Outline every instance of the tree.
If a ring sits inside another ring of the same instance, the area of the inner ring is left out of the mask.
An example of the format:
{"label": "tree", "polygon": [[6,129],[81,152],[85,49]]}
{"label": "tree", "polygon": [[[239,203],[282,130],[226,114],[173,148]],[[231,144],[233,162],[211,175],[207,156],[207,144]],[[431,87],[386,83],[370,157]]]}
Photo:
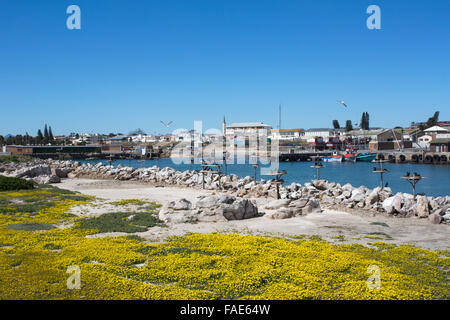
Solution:
{"label": "tree", "polygon": [[54,142],[54,137],[53,135],[51,126],[49,126],[49,142],[52,143]]}
{"label": "tree", "polygon": [[360,128],[364,130],[369,130],[370,126],[369,125],[369,116],[368,112],[363,112],[360,125]]}
{"label": "tree", "polygon": [[365,130],[370,130],[370,117],[368,112],[366,112],[365,119],[366,123],[365,124],[365,128],[366,126]]}
{"label": "tree", "polygon": [[46,145],[49,141],[49,134],[47,126],[47,124],[45,124],[44,131],[44,142]]}
{"label": "tree", "polygon": [[1,134],[0,136],[0,145],[4,145],[5,140],[3,136]]}
{"label": "tree", "polygon": [[353,130],[353,126],[351,120],[347,120],[346,123],[346,131],[348,132]]}
{"label": "tree", "polygon": [[23,136],[21,135],[16,135],[14,138],[14,144],[17,145],[23,145],[24,143]]}
{"label": "tree", "polygon": [[44,140],[44,138],[41,130],[39,129],[37,133],[37,138],[36,143],[38,144],[42,144]]}
{"label": "tree", "polygon": [[338,120],[333,120],[333,125],[334,129],[340,129],[340,125]]}
{"label": "tree", "polygon": [[436,111],[433,116],[428,119],[426,124],[427,128],[434,126],[437,124],[439,117],[439,113],[441,112],[437,111]]}

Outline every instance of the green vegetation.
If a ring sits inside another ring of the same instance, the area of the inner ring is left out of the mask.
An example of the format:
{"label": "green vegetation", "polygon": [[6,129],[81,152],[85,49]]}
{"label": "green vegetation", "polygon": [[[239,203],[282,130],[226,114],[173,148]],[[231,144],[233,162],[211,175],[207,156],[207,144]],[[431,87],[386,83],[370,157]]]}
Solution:
{"label": "green vegetation", "polygon": [[144,232],[150,227],[163,225],[163,223],[156,217],[155,212],[116,212],[112,213],[104,214],[98,217],[84,219],[79,222],[78,228],[90,230],[97,230],[101,233],[112,232],[123,232],[127,233]]}
{"label": "green vegetation", "polygon": [[8,191],[25,190],[29,190],[34,188],[34,183],[23,179],[11,177],[8,177],[0,175],[0,191]]}
{"label": "green vegetation", "polygon": [[45,223],[21,223],[17,224],[8,225],[6,229],[14,230],[33,231],[41,231],[50,230],[56,228],[53,225]]}
{"label": "green vegetation", "polygon": [[369,235],[364,237],[366,238],[369,239],[389,240],[393,240],[393,238],[389,235],[383,232],[372,232],[367,234]]}
{"label": "green vegetation", "polygon": [[389,228],[389,225],[385,223],[381,222],[372,222],[369,224],[373,225],[377,225],[387,227]]}
{"label": "green vegetation", "polygon": [[75,201],[86,201],[91,199],[91,197],[67,190],[60,189],[50,185],[39,185],[33,190],[23,190],[19,192],[0,192],[0,215],[6,215],[12,213],[24,213],[29,214],[32,216],[41,210],[44,209],[53,207],[57,202],[70,200]]}
{"label": "green vegetation", "polygon": [[33,158],[27,156],[19,155],[2,155],[4,156],[0,156],[0,164],[3,163],[25,163],[32,162],[33,160]]}

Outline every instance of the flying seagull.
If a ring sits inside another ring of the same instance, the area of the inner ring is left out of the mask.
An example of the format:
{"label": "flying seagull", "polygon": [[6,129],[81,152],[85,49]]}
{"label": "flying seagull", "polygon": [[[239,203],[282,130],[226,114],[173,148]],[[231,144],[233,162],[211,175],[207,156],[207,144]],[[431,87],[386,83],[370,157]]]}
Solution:
{"label": "flying seagull", "polygon": [[168,128],[172,122],[173,121],[171,121],[166,124],[165,122],[161,121],[160,122],[167,128]]}
{"label": "flying seagull", "polygon": [[337,100],[338,103],[343,105],[343,106],[347,107],[347,103],[346,105],[345,102],[340,100]]}

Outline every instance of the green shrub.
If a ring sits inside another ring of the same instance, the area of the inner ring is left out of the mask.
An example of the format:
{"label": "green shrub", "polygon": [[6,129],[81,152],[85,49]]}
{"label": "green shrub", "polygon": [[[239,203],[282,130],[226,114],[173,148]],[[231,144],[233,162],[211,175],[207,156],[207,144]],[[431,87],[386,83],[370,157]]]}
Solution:
{"label": "green shrub", "polygon": [[34,183],[23,179],[18,178],[8,177],[0,175],[0,191],[7,191],[22,190],[26,190],[33,189],[34,187]]}
{"label": "green shrub", "polygon": [[[147,231],[148,227],[162,226],[163,222],[159,220],[154,212],[112,212],[114,213],[109,213],[96,217],[80,220],[79,227],[83,229],[97,229],[100,233],[113,232],[120,232],[131,233]],[[133,216],[133,220],[128,220],[129,216]]]}
{"label": "green shrub", "polygon": [[45,223],[21,223],[17,224],[7,225],[7,229],[15,230],[32,231],[43,231],[50,230],[56,228],[53,225]]}
{"label": "green shrub", "polygon": [[10,155],[6,156],[0,156],[0,163],[26,163],[34,161],[34,159],[30,157],[21,155]]}

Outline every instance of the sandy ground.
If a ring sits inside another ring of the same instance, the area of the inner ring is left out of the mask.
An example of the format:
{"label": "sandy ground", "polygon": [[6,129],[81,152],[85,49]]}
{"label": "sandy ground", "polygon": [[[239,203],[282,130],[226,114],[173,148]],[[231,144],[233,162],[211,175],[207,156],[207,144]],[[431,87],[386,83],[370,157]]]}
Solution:
{"label": "sandy ground", "polygon": [[[336,243],[355,243],[366,244],[381,241],[398,244],[410,244],[428,249],[450,250],[450,225],[433,225],[427,219],[362,216],[349,213],[330,210],[325,210],[321,213],[314,213],[306,216],[280,220],[274,220],[263,217],[237,221],[219,222],[201,222],[193,224],[176,224],[165,227],[154,227],[145,232],[136,234],[152,242],[159,242],[170,236],[191,233],[231,232],[245,234],[279,236],[291,237],[301,235],[317,235],[328,241]],[[75,191],[112,201],[126,199],[139,199],[156,202],[162,204],[174,200],[184,198],[193,202],[199,196],[213,193],[213,191],[201,190],[189,188],[163,187],[156,187],[140,182],[110,180],[64,179],[58,187]],[[274,199],[256,199],[259,210],[266,212],[264,205]],[[94,215],[109,213],[107,206],[92,214]],[[122,233],[113,233],[109,234],[101,234],[95,236],[105,236],[126,235]],[[369,237],[379,237],[383,239],[373,239]],[[78,208],[79,211],[87,208]]]}

